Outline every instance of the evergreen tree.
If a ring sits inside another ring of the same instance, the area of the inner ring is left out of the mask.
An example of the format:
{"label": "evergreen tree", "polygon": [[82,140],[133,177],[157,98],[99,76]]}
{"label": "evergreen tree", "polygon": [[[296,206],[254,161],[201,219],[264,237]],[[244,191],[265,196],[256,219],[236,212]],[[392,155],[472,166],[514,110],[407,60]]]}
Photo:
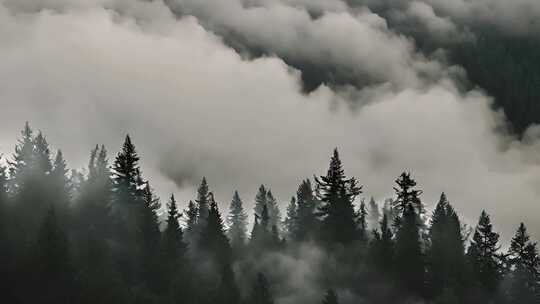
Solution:
{"label": "evergreen tree", "polygon": [[494,295],[498,288],[502,279],[503,273],[503,259],[498,252],[500,248],[499,241],[499,234],[493,231],[493,227],[491,223],[490,216],[484,211],[482,211],[479,220],[469,247],[467,253],[467,257],[472,269],[473,278],[483,294],[487,296]]}
{"label": "evergreen tree", "polygon": [[147,183],[144,189],[142,205],[138,209],[138,217],[137,226],[139,258],[138,262],[141,272],[141,276],[147,287],[154,291],[158,291],[160,287],[159,258],[159,253],[161,234],[160,234],[157,211],[160,207],[159,199],[156,198],[153,193],[148,182]]}
{"label": "evergreen tree", "polygon": [[370,229],[377,229],[381,217],[380,213],[379,208],[373,197],[371,197],[369,203],[369,207],[367,224]]}
{"label": "evergreen tree", "polygon": [[429,230],[429,238],[431,242],[427,252],[428,280],[428,289],[432,296],[442,295],[446,287],[455,293],[463,295],[466,284],[466,262],[464,252],[464,241],[461,232],[461,225],[458,216],[448,201],[446,195],[442,193],[439,201],[433,213]]}
{"label": "evergreen tree", "polygon": [[262,213],[264,205],[265,206],[267,206],[267,191],[264,185],[261,185],[259,188],[255,198],[255,204],[254,211],[256,215],[260,217]]}
{"label": "evergreen tree", "polygon": [[138,163],[140,159],[133,144],[129,135],[127,135],[123,144],[121,152],[118,153],[113,165],[113,189],[115,198],[114,200],[115,204],[113,210],[117,214],[124,218],[127,214],[131,214],[134,206],[138,205],[143,195],[141,189],[143,184]]}
{"label": "evergreen tree", "polygon": [[267,194],[266,203],[268,210],[270,222],[269,223],[270,227],[274,227],[275,226],[278,233],[279,234],[280,232],[281,214],[277,201],[274,197],[270,189],[268,189]]}
{"label": "evergreen tree", "polygon": [[380,232],[374,230],[374,236],[371,245],[371,255],[374,262],[374,266],[380,271],[383,276],[387,276],[391,274],[392,268],[392,262],[394,255],[394,247],[393,234],[389,224],[388,217],[385,212],[380,222]]}
{"label": "evergreen tree", "polygon": [[528,304],[538,303],[540,300],[540,258],[538,254],[537,244],[531,241],[526,229],[525,225],[521,223],[514,237],[512,238],[508,255],[512,268],[511,286],[509,291],[510,303],[515,304],[519,303]]}
{"label": "evergreen tree", "polygon": [[204,176],[198,188],[197,193],[197,199],[196,199],[198,214],[198,221],[202,228],[205,224],[207,216],[208,218],[209,202],[209,188],[205,177]]}
{"label": "evergreen tree", "polygon": [[353,205],[353,202],[357,195],[361,193],[361,187],[354,178],[347,179],[344,173],[337,149],[335,149],[331,159],[329,168],[326,176],[321,176],[315,179],[317,186],[317,192],[320,200],[323,204],[319,209],[319,214],[322,219],[321,236],[324,242],[335,242],[345,244],[350,242],[358,238],[356,222],[356,216]]}
{"label": "evergreen tree", "polygon": [[188,208],[185,212],[187,217],[186,222],[185,237],[188,243],[193,244],[191,245],[195,244],[195,232],[197,228],[197,222],[198,210],[196,204],[192,201],[190,200],[188,204]]}
{"label": "evergreen tree", "polygon": [[415,213],[419,216],[423,215],[425,211],[422,203],[419,197],[423,192],[420,190],[414,189],[416,182],[411,178],[410,173],[404,172],[396,179],[397,187],[393,187],[397,197],[394,203],[394,207],[399,213],[403,214],[407,208],[410,203],[415,209]]}
{"label": "evergreen tree", "polygon": [[317,203],[311,183],[310,179],[305,179],[299,186],[296,194],[297,196],[297,218],[298,216],[297,225],[297,235],[295,239],[299,241],[303,241],[308,240],[314,237],[317,231],[317,227],[318,221],[315,212]]}
{"label": "evergreen tree", "polygon": [[297,238],[298,232],[298,210],[295,197],[291,197],[290,203],[287,207],[287,212],[286,217],[283,223],[285,229],[286,237],[289,240],[293,240]]}
{"label": "evergreen tree", "polygon": [[247,238],[247,216],[244,210],[242,201],[237,191],[235,191],[230,206],[229,211],[229,215],[227,219],[228,223],[228,235],[232,248],[240,249],[244,246]]}
{"label": "evergreen tree", "polygon": [[322,302],[322,304],[339,304],[338,299],[336,292],[332,289],[328,289],[326,293]]}
{"label": "evergreen tree", "polygon": [[183,237],[183,232],[179,224],[179,219],[181,215],[178,211],[174,195],[171,195],[169,202],[167,204],[167,214],[166,227],[163,234],[162,251],[163,260],[162,263],[165,268],[163,273],[165,284],[167,288],[173,288],[173,283],[178,283],[175,278],[178,276],[185,264],[185,257],[187,246],[184,242]]}
{"label": "evergreen tree", "polygon": [[9,170],[9,177],[10,175],[9,186],[10,192],[14,195],[20,193],[22,187],[31,173],[31,169],[34,157],[34,140],[33,131],[27,121],[21,133],[21,137],[18,141],[11,161],[8,162],[10,167]]}
{"label": "evergreen tree", "polygon": [[269,289],[268,281],[262,273],[258,273],[255,281],[249,303],[252,304],[273,304],[274,302],[273,298]]}
{"label": "evergreen tree", "polygon": [[51,190],[54,196],[53,201],[56,206],[57,212],[64,217],[65,217],[68,211],[69,205],[71,198],[71,187],[69,177],[67,176],[68,172],[67,166],[62,154],[61,150],[58,150],[50,174],[51,184],[50,190]]}
{"label": "evergreen tree", "polygon": [[417,295],[421,295],[423,291],[424,279],[424,261],[421,248],[419,229],[418,227],[416,210],[410,202],[403,212],[401,223],[396,234],[395,250],[394,267],[396,276],[396,280],[403,290]]}
{"label": "evergreen tree", "polygon": [[362,199],[359,209],[358,216],[358,226],[359,238],[362,242],[366,242],[368,238],[367,233],[368,228],[367,225],[367,215],[368,215],[365,204],[365,201]]}
{"label": "evergreen tree", "polygon": [[207,220],[207,224],[202,232],[199,247],[207,253],[211,260],[215,264],[218,271],[219,280],[217,289],[210,293],[214,295],[209,297],[209,303],[237,304],[239,300],[239,292],[235,282],[234,275],[232,268],[232,254],[230,245],[226,235],[223,223],[217,204],[214,199],[212,192],[208,194],[210,205]]}
{"label": "evergreen tree", "polygon": [[63,226],[58,220],[55,209],[52,205],[48,211],[39,229],[34,249],[32,252],[34,257],[32,271],[36,274],[32,278],[32,293],[27,294],[30,301],[40,303],[73,303],[77,294],[75,282],[75,272],[73,267],[71,254],[67,236]]}

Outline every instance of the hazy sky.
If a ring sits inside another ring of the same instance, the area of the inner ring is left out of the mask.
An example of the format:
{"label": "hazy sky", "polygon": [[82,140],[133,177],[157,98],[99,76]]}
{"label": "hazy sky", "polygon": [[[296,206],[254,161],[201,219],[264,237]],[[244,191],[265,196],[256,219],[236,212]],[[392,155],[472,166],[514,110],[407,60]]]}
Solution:
{"label": "hazy sky", "polygon": [[[350,10],[342,1],[268,0],[251,1],[231,0],[171,0],[170,6],[192,16],[176,17],[162,1],[110,0],[69,1],[65,0],[0,0],[0,151],[9,156],[25,120],[43,131],[54,148],[61,148],[72,167],[81,169],[87,161],[90,149],[97,143],[107,145],[112,159],[119,148],[126,133],[130,133],[140,153],[145,177],[149,178],[162,197],[173,191],[182,204],[194,196],[194,188],[205,175],[222,206],[226,208],[236,188],[250,210],[257,186],[262,183],[270,187],[284,205],[303,178],[325,173],[332,148],[339,147],[347,174],[356,176],[364,186],[365,194],[381,200],[392,194],[393,181],[404,170],[411,170],[424,192],[424,203],[433,205],[443,190],[469,223],[474,223],[483,208],[493,215],[496,226],[508,239],[521,220],[525,221],[536,238],[540,238],[540,145],[537,128],[532,128],[522,142],[503,133],[506,121],[503,114],[490,110],[491,98],[481,91],[459,92],[453,79],[465,73],[458,67],[449,67],[439,58],[426,58],[417,52],[413,40],[388,30],[385,20],[365,8]],[[359,90],[350,88],[334,89],[324,86],[307,95],[301,93],[300,72],[286,65],[279,56],[295,57],[348,70],[353,75],[375,79],[381,84]],[[408,3],[404,18],[419,18],[432,28],[434,35],[459,31],[450,17],[436,15],[439,0]],[[239,35],[251,46],[265,49],[273,55],[248,61],[226,45],[220,35]],[[306,8],[326,13],[319,19],[311,19]]]}

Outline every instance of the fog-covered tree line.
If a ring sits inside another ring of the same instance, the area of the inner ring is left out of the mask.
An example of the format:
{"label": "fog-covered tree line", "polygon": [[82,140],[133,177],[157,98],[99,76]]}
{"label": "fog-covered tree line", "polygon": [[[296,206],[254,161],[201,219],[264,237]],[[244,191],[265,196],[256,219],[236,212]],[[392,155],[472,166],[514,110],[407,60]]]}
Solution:
{"label": "fog-covered tree line", "polygon": [[[410,173],[403,172],[394,184],[395,196],[380,206],[372,199],[366,202],[361,196],[363,188],[356,179],[347,177],[337,150],[333,152],[327,174],[301,182],[282,216],[277,200],[268,187],[261,185],[256,196],[254,212],[245,209],[242,196],[234,191],[227,214],[219,208],[208,182],[204,177],[186,210],[179,210],[174,194],[162,202],[154,193],[150,183],[139,169],[140,160],[134,144],[128,135],[116,156],[111,156],[103,146],[97,146],[91,151],[87,168],[81,172],[69,171],[61,151],[52,152],[44,135],[34,131],[26,123],[12,156],[4,156],[0,173],[0,270],[3,303],[204,303],[219,304],[326,303],[534,303],[540,302],[540,259],[536,243],[530,239],[525,224],[518,224],[508,250],[504,250],[488,214],[483,211],[474,230],[466,229],[444,192],[432,213],[428,214],[421,199],[422,193]],[[290,279],[296,270],[309,265],[312,276],[293,286]],[[290,273],[278,273],[279,264],[289,260]],[[316,299],[301,296],[304,288],[317,291]],[[314,263],[311,252],[321,253]],[[157,215],[163,210],[163,220]]]}

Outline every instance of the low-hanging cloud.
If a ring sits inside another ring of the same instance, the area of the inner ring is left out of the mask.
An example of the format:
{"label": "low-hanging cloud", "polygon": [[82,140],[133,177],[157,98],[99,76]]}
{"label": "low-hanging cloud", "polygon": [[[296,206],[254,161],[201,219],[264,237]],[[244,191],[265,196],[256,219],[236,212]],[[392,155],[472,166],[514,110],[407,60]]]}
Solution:
{"label": "low-hanging cloud", "polygon": [[[293,193],[300,180],[315,173],[324,173],[332,147],[340,147],[347,174],[358,176],[367,194],[381,199],[391,194],[393,181],[402,170],[411,170],[425,192],[423,196],[426,204],[433,204],[442,190],[447,193],[451,201],[469,222],[474,222],[481,209],[486,208],[493,215],[496,226],[508,238],[519,221],[527,222],[536,238],[540,236],[538,193],[540,178],[537,133],[533,128],[522,142],[497,130],[505,130],[504,116],[491,110],[491,100],[481,91],[459,92],[451,79],[446,77],[417,86],[406,82],[398,89],[383,85],[370,87],[370,94],[356,94],[364,106],[351,110],[344,94],[324,86],[309,94],[302,94],[299,73],[274,56],[248,61],[223,43],[221,38],[208,31],[193,17],[176,18],[164,3],[124,1],[98,1],[72,6],[53,1],[55,7],[16,8],[4,4],[0,5],[0,96],[3,116],[0,122],[0,152],[11,152],[18,131],[26,119],[43,130],[54,147],[61,147],[73,167],[80,167],[86,163],[87,153],[95,143],[105,143],[112,152],[119,147],[126,132],[131,133],[142,157],[144,172],[164,197],[169,191],[179,191],[183,201],[193,196],[193,189],[204,174],[224,208],[234,189],[238,189],[248,207],[259,183],[265,183],[284,201]],[[386,48],[402,46],[387,36],[385,26],[367,27],[382,37],[377,43]],[[385,61],[387,54],[373,51],[365,55],[374,62]],[[399,75],[410,75],[410,64],[394,66]],[[331,22],[357,22],[352,15],[343,15]],[[349,56],[355,50],[335,48],[336,55]],[[448,73],[443,63],[434,62],[441,75]],[[405,43],[409,58],[415,57],[413,46]],[[270,28],[279,22],[275,19],[268,19]]]}

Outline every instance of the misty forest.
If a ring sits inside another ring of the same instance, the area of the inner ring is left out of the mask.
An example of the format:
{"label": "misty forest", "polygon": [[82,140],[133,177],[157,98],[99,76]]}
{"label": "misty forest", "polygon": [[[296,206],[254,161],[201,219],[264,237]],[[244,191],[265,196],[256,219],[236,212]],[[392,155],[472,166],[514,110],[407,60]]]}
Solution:
{"label": "misty forest", "polygon": [[540,0],[0,0],[0,304],[540,304],[540,74]]}
{"label": "misty forest", "polygon": [[[186,210],[179,210],[174,194],[162,202],[155,194],[150,183],[140,170],[137,149],[128,134],[118,154],[110,160],[105,146],[97,146],[92,150],[84,173],[74,170],[69,173],[61,149],[52,154],[45,135],[35,132],[26,124],[7,167],[0,170],[1,208],[1,272],[4,303],[238,303],[269,304],[296,291],[290,280],[300,280],[299,284],[314,284],[323,304],[349,303],[351,298],[368,303],[393,303],[425,300],[434,303],[537,303],[540,299],[540,258],[536,242],[532,241],[524,224],[518,224],[508,250],[502,250],[498,232],[494,231],[488,212],[483,210],[474,229],[467,229],[443,192],[431,215],[427,213],[421,197],[422,192],[410,172],[404,172],[395,180],[394,195],[381,206],[373,199],[360,198],[363,186],[353,177],[347,177],[337,149],[332,154],[327,172],[312,179],[302,180],[283,214],[270,188],[262,184],[258,190],[253,211],[244,209],[243,199],[237,191],[232,195],[227,218],[222,215],[208,181],[204,177]],[[315,276],[279,268],[279,263],[308,263],[303,267],[317,267],[320,271]],[[247,219],[251,214],[254,220],[249,228]],[[159,215],[162,203],[165,214]]]}

